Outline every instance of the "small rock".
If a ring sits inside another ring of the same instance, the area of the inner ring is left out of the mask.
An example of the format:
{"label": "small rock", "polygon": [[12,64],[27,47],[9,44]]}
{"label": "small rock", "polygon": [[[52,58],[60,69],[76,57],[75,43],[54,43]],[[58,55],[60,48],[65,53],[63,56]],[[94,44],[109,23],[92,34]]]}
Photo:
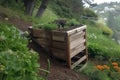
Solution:
{"label": "small rock", "polygon": [[7,17],[3,19],[8,20],[9,20]]}

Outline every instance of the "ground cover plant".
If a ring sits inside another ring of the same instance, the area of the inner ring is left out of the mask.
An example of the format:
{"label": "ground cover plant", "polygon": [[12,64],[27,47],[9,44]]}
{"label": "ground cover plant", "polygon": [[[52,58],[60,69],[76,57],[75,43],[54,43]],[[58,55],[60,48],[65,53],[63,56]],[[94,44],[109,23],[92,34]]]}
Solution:
{"label": "ground cover plant", "polygon": [[88,51],[91,57],[95,57],[93,58],[100,60],[105,60],[114,59],[119,60],[120,58],[120,49],[119,51],[120,46],[113,40],[112,39],[112,38],[103,34],[103,31],[106,31],[94,26],[88,26],[88,32],[87,36],[88,42]]}
{"label": "ground cover plant", "polygon": [[17,30],[14,26],[5,24],[4,23],[0,23],[0,80],[44,80],[44,79],[38,76],[38,70],[39,72],[38,68],[41,66],[38,64],[38,53],[37,53],[32,50],[30,50],[27,48],[27,44],[28,42],[26,38],[21,37],[21,35],[18,29]]}

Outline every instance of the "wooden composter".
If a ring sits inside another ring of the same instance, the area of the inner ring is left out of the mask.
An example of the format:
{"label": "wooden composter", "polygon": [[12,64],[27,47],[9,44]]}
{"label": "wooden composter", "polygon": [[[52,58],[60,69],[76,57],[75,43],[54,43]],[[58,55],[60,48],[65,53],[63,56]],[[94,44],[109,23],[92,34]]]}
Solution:
{"label": "wooden composter", "polygon": [[87,62],[88,54],[87,56],[86,40],[86,25],[83,25],[85,26],[81,26],[73,29],[72,30],[62,31],[55,30],[47,31],[39,29],[35,29],[31,28],[30,31],[30,35],[31,35],[33,40],[48,51],[52,53],[54,57],[55,56],[57,58],[62,60],[66,62],[68,67],[72,69],[77,66],[81,63],[83,62]]}

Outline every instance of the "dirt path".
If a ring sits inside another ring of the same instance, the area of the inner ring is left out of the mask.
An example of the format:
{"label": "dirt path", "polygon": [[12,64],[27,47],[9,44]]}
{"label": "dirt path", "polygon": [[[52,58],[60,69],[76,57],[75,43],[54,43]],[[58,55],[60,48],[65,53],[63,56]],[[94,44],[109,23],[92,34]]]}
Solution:
{"label": "dirt path", "polygon": [[[56,59],[49,56],[49,53],[45,53],[42,49],[41,47],[34,43],[32,43],[28,46],[30,47],[37,51],[40,55],[40,59],[39,61],[41,68],[46,69],[47,69],[48,66],[47,59],[49,59],[51,64],[50,67],[50,72],[47,78],[47,80],[89,80],[88,77],[80,73],[76,73],[75,71],[70,69],[66,67],[64,63],[62,63],[58,60],[56,60]],[[8,22],[15,25],[16,26],[21,30],[24,31],[28,29],[28,27],[32,25],[32,23],[30,22],[25,21],[15,18],[10,19],[6,20],[4,19],[6,18],[1,15],[0,16],[0,21]],[[40,75],[44,76],[44,72],[40,71]]]}

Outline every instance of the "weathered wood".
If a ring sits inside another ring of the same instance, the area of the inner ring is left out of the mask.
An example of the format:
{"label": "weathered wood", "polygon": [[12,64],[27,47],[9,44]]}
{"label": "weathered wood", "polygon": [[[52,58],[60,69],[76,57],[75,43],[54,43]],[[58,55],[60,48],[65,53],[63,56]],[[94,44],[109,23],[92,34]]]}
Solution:
{"label": "weathered wood", "polygon": [[82,51],[87,47],[84,45],[80,45],[74,48],[75,49],[70,50],[70,58],[71,58],[78,54],[78,53]]}
{"label": "weathered wood", "polygon": [[35,40],[39,45],[43,45],[50,46],[50,44],[49,40],[43,38],[43,39],[38,38],[40,39],[35,39]]}
{"label": "weathered wood", "polygon": [[65,41],[65,33],[54,31],[56,32],[52,32],[52,40],[61,41]]}
{"label": "weathered wood", "polygon": [[[32,29],[31,31],[32,35],[37,43],[47,50],[52,52],[53,56],[55,56],[55,57],[65,61],[67,62],[67,66],[71,69],[72,69],[78,65],[80,63],[85,60],[88,60],[86,59],[87,55],[86,40],[86,26],[81,26],[83,27],[79,27],[68,31],[58,31],[54,30],[50,31],[46,31],[39,29]],[[79,59],[77,61],[73,62],[72,61],[73,58]],[[82,51],[83,53],[80,55],[79,55]],[[83,56],[82,58],[80,57]]]}
{"label": "weathered wood", "polygon": [[71,65],[70,52],[70,37],[69,39],[67,32],[65,36],[66,43],[67,47],[66,45],[66,56],[67,56],[66,60],[69,68],[71,69]]}
{"label": "weathered wood", "polygon": [[[88,52],[87,47],[86,47],[84,51],[85,51],[85,55],[89,56],[88,55]],[[85,30],[85,34],[87,34],[87,30],[85,28],[84,32]],[[87,39],[87,35],[85,35],[84,38]],[[85,42],[85,46],[87,46],[87,41]],[[88,58],[87,56],[87,60],[88,62]]]}
{"label": "weathered wood", "polygon": [[70,36],[70,42],[79,38],[84,37],[85,33],[84,31],[81,31],[75,34]]}
{"label": "weathered wood", "polygon": [[71,65],[71,69],[72,69],[78,65],[83,61],[86,59],[87,59],[87,55],[84,56],[77,61]]}
{"label": "weathered wood", "polygon": [[55,48],[62,49],[66,49],[66,45],[67,46],[65,42],[59,41],[52,41],[52,47]]}
{"label": "weathered wood", "polygon": [[41,37],[45,36],[45,32],[43,30],[39,29],[32,29],[32,36],[35,37]]}
{"label": "weathered wood", "polygon": [[34,37],[41,38],[49,38],[51,35],[51,31],[47,31],[40,29],[32,29],[32,33],[30,34]]}
{"label": "weathered wood", "polygon": [[66,61],[66,56],[67,58],[65,50],[63,50],[52,48],[52,52],[55,57]]}
{"label": "weathered wood", "polygon": [[52,36],[52,40],[57,41],[65,41],[65,40],[64,36]]}
{"label": "weathered wood", "polygon": [[67,31],[67,33],[70,37],[71,35],[84,30],[86,29],[86,26],[81,26],[83,27],[80,27]]}
{"label": "weathered wood", "polygon": [[79,44],[85,43],[86,40],[84,38],[80,38],[75,40],[71,42],[70,43],[70,49],[76,48],[74,47],[81,45]]}

